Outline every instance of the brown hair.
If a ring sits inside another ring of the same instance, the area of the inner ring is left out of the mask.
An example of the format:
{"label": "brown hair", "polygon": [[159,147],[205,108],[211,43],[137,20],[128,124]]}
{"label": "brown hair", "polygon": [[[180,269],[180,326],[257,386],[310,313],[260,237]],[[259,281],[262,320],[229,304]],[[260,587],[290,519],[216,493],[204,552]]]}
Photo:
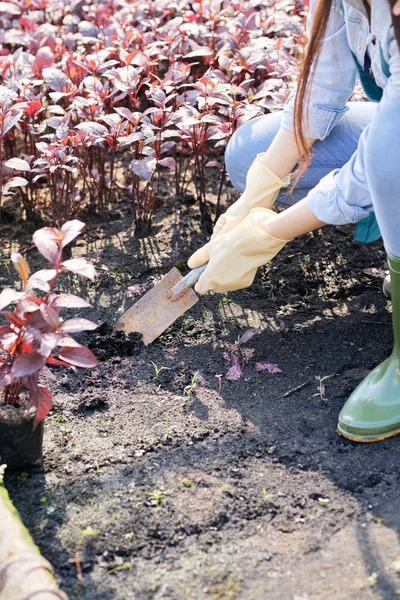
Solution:
{"label": "brown hair", "polygon": [[[325,35],[330,14],[334,0],[319,0],[313,18],[313,23],[300,72],[294,107],[294,132],[298,148],[303,158],[299,168],[296,174],[295,185],[300,177],[310,164],[311,154],[307,146],[306,138],[304,134],[304,122],[307,118],[307,113],[305,107],[312,82],[312,75],[317,64],[322,47],[322,42]],[[400,17],[395,17],[392,13],[392,20],[396,38],[400,50]],[[392,8],[397,0],[387,0]]]}

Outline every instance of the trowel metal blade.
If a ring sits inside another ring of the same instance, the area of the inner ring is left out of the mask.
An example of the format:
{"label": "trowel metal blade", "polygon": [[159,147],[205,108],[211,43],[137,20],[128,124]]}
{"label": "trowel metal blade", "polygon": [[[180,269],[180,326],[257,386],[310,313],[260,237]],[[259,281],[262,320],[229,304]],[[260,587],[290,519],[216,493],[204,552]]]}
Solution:
{"label": "trowel metal blade", "polygon": [[123,314],[115,325],[115,329],[122,330],[126,333],[137,332],[143,334],[143,343],[148,346],[157,338],[172,324],[190,308],[198,302],[198,296],[191,288],[187,288],[179,296],[175,296],[172,291],[173,287],[183,278],[179,271],[174,267],[168,274],[137,302]]}

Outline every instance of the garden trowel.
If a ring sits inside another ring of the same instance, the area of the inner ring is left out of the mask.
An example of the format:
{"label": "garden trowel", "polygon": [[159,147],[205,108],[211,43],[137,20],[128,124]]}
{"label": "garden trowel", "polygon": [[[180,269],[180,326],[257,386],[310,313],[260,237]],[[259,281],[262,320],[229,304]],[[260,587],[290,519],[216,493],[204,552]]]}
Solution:
{"label": "garden trowel", "polygon": [[167,275],[121,316],[113,328],[123,331],[127,334],[137,332],[142,334],[142,340],[145,345],[149,345],[158,337],[173,323],[198,301],[198,296],[191,288],[196,284],[207,265],[206,264],[189,272],[184,278],[176,267],[169,271]]}

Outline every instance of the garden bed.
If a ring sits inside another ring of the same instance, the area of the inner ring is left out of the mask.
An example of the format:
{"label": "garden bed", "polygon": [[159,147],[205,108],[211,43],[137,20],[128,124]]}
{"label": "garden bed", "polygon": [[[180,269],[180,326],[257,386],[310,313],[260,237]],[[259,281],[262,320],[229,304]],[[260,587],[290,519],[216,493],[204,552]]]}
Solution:
{"label": "garden bed", "polygon": [[[46,421],[43,470],[6,475],[6,486],[41,552],[53,564],[60,585],[70,598],[85,600],[151,600],[319,599],[394,598],[400,584],[399,512],[399,440],[395,438],[371,445],[355,445],[335,433],[338,413],[349,394],[370,368],[387,356],[391,348],[390,305],[380,292],[385,265],[382,243],[362,245],[352,242],[352,228],[344,227],[311,234],[288,245],[271,265],[261,270],[251,289],[240,292],[201,298],[199,303],[150,347],[119,347],[114,337],[103,349],[98,334],[81,334],[80,341],[101,350],[101,365],[90,372],[62,373],[58,385],[53,384],[54,407]],[[77,282],[75,292],[91,300],[94,309],[85,309],[84,317],[109,325],[134,301],[137,284],[154,284],[175,262],[183,262],[204,241],[198,208],[175,205],[172,196],[156,218],[152,236],[135,240],[128,217],[90,219],[85,237],[72,249],[73,256],[88,255],[95,263],[100,275],[95,283]],[[239,336],[252,326],[263,330],[243,346],[242,378],[228,382],[229,356]],[[2,225],[0,235],[25,254],[33,265],[38,254],[16,224]],[[257,371],[256,362],[276,365],[281,372]],[[2,268],[2,286],[10,285],[14,276]],[[321,384],[315,378],[331,376]]]}

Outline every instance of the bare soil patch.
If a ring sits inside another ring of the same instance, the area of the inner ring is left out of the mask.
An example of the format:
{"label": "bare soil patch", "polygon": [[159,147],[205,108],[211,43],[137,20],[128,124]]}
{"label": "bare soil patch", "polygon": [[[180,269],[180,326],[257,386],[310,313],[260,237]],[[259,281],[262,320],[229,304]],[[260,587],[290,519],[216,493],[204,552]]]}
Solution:
{"label": "bare soil patch", "polygon": [[[390,353],[392,340],[390,306],[380,291],[385,267],[383,244],[360,245],[353,242],[351,226],[310,234],[288,245],[272,264],[261,270],[253,286],[243,292],[205,297],[150,347],[139,346],[135,337],[122,339],[108,330],[80,336],[99,356],[101,363],[93,372],[63,373],[54,388],[55,406],[46,423],[44,470],[34,470],[27,475],[7,474],[6,482],[12,498],[44,556],[53,563],[61,586],[71,598],[83,600],[207,600],[295,600],[394,598],[400,586],[399,571],[400,494],[398,437],[371,445],[356,445],[336,434],[337,417],[343,403],[367,371]],[[171,206],[163,208],[155,222],[153,236],[135,240],[129,218],[91,218],[84,239],[73,248],[73,255],[88,254],[99,267],[100,277],[94,285],[78,281],[76,292],[92,300],[94,308],[86,311],[84,317],[111,325],[133,301],[124,294],[131,285],[155,282],[177,262],[185,263],[191,252],[206,240],[196,207],[177,205],[172,217]],[[228,371],[227,357],[236,339],[250,326],[264,329],[246,345],[242,379],[235,383],[216,377]],[[10,222],[0,228],[5,252],[17,246],[28,252],[30,263],[36,253],[22,227]],[[283,373],[257,372],[256,362],[277,364]],[[328,376],[325,396],[318,395],[316,377]],[[1,264],[2,285],[9,285],[14,275]],[[82,578],[78,579],[77,551]],[[91,527],[93,536],[81,533]]]}

